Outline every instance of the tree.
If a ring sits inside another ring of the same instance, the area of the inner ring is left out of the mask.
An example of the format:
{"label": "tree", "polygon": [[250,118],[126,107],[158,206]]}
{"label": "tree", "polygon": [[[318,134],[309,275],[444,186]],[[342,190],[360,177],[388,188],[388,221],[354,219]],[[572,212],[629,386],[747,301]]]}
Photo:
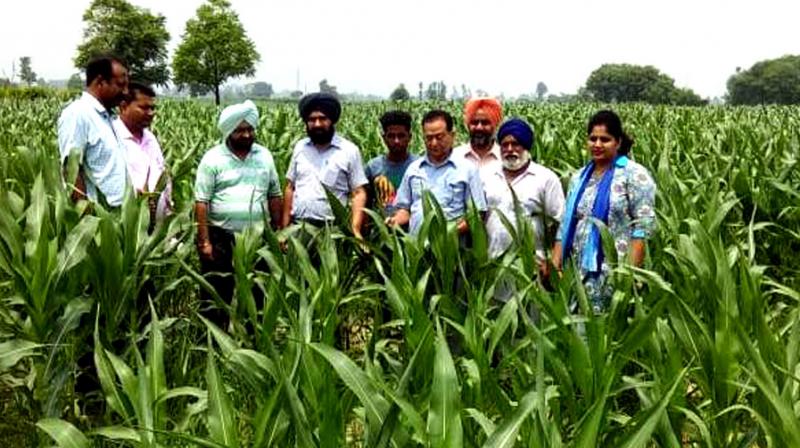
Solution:
{"label": "tree", "polygon": [[303,92],[299,90],[294,90],[289,95],[291,99],[298,99],[302,97],[303,96]]}
{"label": "tree", "polygon": [[545,83],[541,81],[537,83],[536,90],[536,96],[538,100],[539,101],[543,101],[543,100],[545,96],[548,92],[548,88]]}
{"label": "tree", "polygon": [[67,88],[71,90],[83,90],[84,83],[79,73],[74,73],[69,79],[67,83]]}
{"label": "tree", "polygon": [[270,98],[274,93],[272,85],[263,81],[259,81],[248,85],[246,88],[246,93],[254,97],[263,98]]}
{"label": "tree", "polygon": [[420,81],[418,85],[418,98],[421,102],[424,98],[423,89],[424,85],[422,81]]}
{"label": "tree", "polygon": [[94,0],[82,16],[86,26],[83,35],[83,41],[78,47],[74,62],[77,68],[83,69],[92,57],[106,53],[122,58],[128,64],[130,78],[146,83],[165,86],[169,80],[168,57],[167,44],[171,38],[166,29],[166,18],[160,14],[153,14],[148,10],[131,4],[124,0]]}
{"label": "tree", "polygon": [[431,100],[446,100],[447,88],[443,81],[437,81],[429,84],[425,95],[426,99]]}
{"label": "tree", "polygon": [[788,104],[800,104],[800,55],[788,55],[776,59],[760,61],[747,70],[740,70],[729,78],[727,83],[728,95],[728,101],[732,104],[761,104],[765,103]]}
{"label": "tree", "polygon": [[328,79],[322,79],[319,83],[319,92],[322,93],[326,93],[338,96],[337,88],[334,86],[329,84],[327,80]]}
{"label": "tree", "polygon": [[405,101],[410,99],[410,95],[404,84],[400,83],[394,90],[390,95],[390,100],[395,101]]}
{"label": "tree", "polygon": [[706,103],[698,95],[689,89],[682,89],[675,87],[673,79],[661,72],[653,66],[641,66],[626,64],[605,64],[592,72],[587,80],[584,92],[596,101],[611,102],[644,102],[655,104],[699,105]]}
{"label": "tree", "polygon": [[255,74],[255,63],[261,60],[253,42],[248,37],[237,15],[226,0],[210,0],[201,6],[197,10],[196,17],[187,21],[185,33],[173,59],[174,82],[179,86],[200,87],[214,92],[216,105],[220,103],[220,87],[228,78],[242,76],[251,76]]}
{"label": "tree", "polygon": [[32,70],[31,63],[31,58],[27,56],[19,58],[20,66],[20,80],[30,86],[37,81],[37,77],[36,73]]}

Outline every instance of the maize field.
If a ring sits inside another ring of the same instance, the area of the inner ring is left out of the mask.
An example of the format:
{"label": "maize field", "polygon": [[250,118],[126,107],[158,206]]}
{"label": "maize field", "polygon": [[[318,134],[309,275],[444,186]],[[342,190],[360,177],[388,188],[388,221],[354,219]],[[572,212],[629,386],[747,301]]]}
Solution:
{"label": "maize field", "polygon": [[[547,290],[538,286],[532,229],[521,227],[512,249],[499,259],[488,258],[485,231],[475,210],[469,212],[473,248],[461,251],[456,231],[433,205],[418,239],[385,227],[379,214],[370,213],[366,249],[351,236],[345,207],[336,207],[337,224],[303,239],[295,229],[252,228],[238,236],[234,254],[236,297],[227,309],[232,326],[221,329],[198,315],[198,294],[209,285],[199,273],[192,213],[194,173],[203,152],[218,141],[216,106],[198,101],[160,100],[153,130],[160,140],[174,183],[176,214],[149,234],[147,202],[130,194],[119,211],[72,204],[61,186],[55,125],[62,99],[0,100],[0,446],[213,447],[800,447],[800,107],[696,108],[615,105],[635,143],[632,157],[651,171],[658,186],[658,225],[642,269],[619,263],[613,274],[615,293],[606,314],[591,314],[581,284],[570,269]],[[586,161],[586,121],[601,105],[508,103],[504,115],[526,118],[535,128],[534,158],[566,179]],[[337,130],[360,147],[365,161],[383,151],[378,117],[395,106],[410,111],[415,119],[413,152],[423,152],[418,121],[430,107],[444,107],[458,119],[458,141],[466,140],[459,103],[347,103]],[[305,132],[294,103],[259,103],[261,117],[256,140],[271,149],[282,177],[293,145]],[[492,297],[502,277],[516,281],[517,294],[505,304]],[[75,388],[82,375],[98,379],[94,391]],[[149,291],[147,310],[136,305],[142,291]],[[254,298],[254,289],[264,293],[263,307]],[[279,249],[282,238],[288,238],[288,251]]]}

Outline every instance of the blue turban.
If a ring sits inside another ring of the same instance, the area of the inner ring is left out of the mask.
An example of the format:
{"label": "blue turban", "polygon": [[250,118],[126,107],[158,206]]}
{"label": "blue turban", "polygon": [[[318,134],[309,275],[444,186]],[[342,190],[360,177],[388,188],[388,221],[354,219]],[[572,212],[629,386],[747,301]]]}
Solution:
{"label": "blue turban", "polygon": [[249,123],[254,129],[257,127],[259,119],[259,113],[255,104],[251,100],[247,100],[242,103],[229,106],[224,109],[220,114],[217,126],[223,136],[223,142],[227,140],[231,133],[243,122]]}
{"label": "blue turban", "polygon": [[513,136],[521,146],[528,150],[532,148],[534,137],[534,132],[528,123],[521,119],[517,118],[512,118],[502,124],[497,133],[497,140],[499,144],[505,137],[509,135]]}

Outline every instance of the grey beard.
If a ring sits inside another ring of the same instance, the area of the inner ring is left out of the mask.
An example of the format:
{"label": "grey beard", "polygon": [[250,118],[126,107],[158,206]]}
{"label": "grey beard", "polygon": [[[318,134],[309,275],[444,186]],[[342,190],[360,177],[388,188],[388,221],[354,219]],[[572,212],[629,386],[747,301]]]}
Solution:
{"label": "grey beard", "polygon": [[529,152],[525,151],[518,157],[503,157],[502,162],[504,169],[511,171],[517,171],[523,167],[529,162],[531,157]]}

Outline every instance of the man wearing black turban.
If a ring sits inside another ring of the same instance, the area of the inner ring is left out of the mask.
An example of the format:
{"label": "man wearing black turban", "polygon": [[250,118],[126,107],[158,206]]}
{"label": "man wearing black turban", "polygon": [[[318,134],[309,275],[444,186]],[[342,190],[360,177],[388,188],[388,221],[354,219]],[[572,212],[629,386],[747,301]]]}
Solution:
{"label": "man wearing black turban", "polygon": [[313,93],[302,98],[298,105],[298,111],[305,124],[308,137],[299,141],[294,148],[287,172],[284,204],[282,223],[284,227],[292,223],[306,223],[319,226],[332,222],[334,218],[325,190],[332,192],[342,204],[351,199],[352,231],[357,238],[361,238],[361,229],[364,217],[363,210],[367,197],[366,186],[368,182],[364,170],[359,147],[335,132],[335,125],[341,116],[341,104],[335,96],[325,93]]}

